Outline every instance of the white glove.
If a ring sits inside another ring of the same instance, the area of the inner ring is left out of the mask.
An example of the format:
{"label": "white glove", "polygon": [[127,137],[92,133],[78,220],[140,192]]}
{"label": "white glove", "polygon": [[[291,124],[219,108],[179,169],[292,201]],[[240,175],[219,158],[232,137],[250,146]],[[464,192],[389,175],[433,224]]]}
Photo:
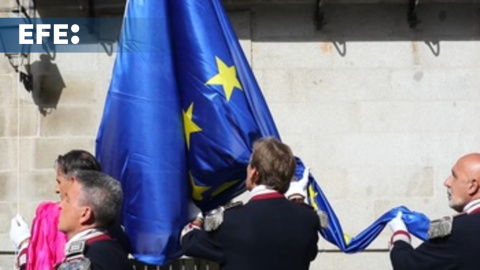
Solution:
{"label": "white glove", "polygon": [[411,239],[410,235],[407,230],[406,226],[402,219],[402,213],[403,212],[399,211],[396,216],[396,217],[391,220],[387,225],[393,233],[393,234],[390,240],[390,245],[391,243],[392,247],[395,242],[400,240],[410,244],[411,243]]}
{"label": "white glove", "polygon": [[290,184],[289,188],[285,194],[285,198],[289,199],[294,195],[302,196],[304,200],[307,196],[307,189],[309,176],[309,172],[310,168],[306,167],[304,170],[303,175],[301,179],[297,181],[291,181]]}
{"label": "white glove", "polygon": [[405,224],[402,219],[402,213],[403,212],[399,211],[396,216],[396,217],[391,220],[387,225],[393,233],[397,232],[398,231],[403,231],[407,232],[407,229]]}
{"label": "white glove", "polygon": [[11,240],[14,244],[17,249],[19,249],[22,242],[27,239],[30,238],[30,231],[29,227],[25,221],[20,215],[21,214],[17,214],[11,221],[11,225],[9,234]]}

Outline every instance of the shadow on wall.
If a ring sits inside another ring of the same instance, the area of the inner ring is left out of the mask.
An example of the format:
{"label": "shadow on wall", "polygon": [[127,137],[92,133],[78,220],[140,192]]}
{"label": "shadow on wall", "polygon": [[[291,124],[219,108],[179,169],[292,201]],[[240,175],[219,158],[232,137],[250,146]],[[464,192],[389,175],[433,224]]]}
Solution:
{"label": "shadow on wall", "polygon": [[[480,4],[455,2],[445,3],[420,3],[416,9],[417,24],[413,29],[407,20],[409,7],[407,1],[403,3],[336,3],[332,0],[325,0],[322,9],[322,27],[318,30],[314,20],[315,10],[314,0],[311,4],[283,4],[274,1],[260,0],[258,4],[234,5],[225,0],[227,10],[232,11],[246,8],[254,13],[252,31],[249,35],[253,42],[329,42],[340,56],[347,56],[349,43],[361,41],[377,42],[388,41],[409,41],[424,42],[435,57],[441,54],[441,41],[471,41],[480,40]],[[39,61],[26,65],[26,72],[21,77],[26,89],[31,92],[35,103],[43,115],[56,108],[65,85],[57,66],[52,62],[55,56],[50,53],[41,56]],[[122,18],[126,0],[75,0],[67,3],[63,0],[30,0],[34,5],[29,6],[29,14],[34,18],[37,12],[39,17],[73,17]],[[115,25],[92,33],[92,42],[99,42],[107,54],[113,54],[112,46],[118,39],[121,27],[121,18]]]}
{"label": "shadow on wall", "polygon": [[[27,18],[75,18],[80,17],[85,18],[119,18],[106,25],[102,25],[103,27],[99,29],[92,27],[86,36],[82,36],[82,40],[87,40],[87,44],[98,44],[102,46],[104,50],[108,55],[112,55],[114,45],[117,41],[120,34],[123,13],[126,0],[74,0],[67,3],[63,0],[29,0],[21,2],[22,15]],[[43,51],[38,61],[30,62],[31,55],[29,47],[19,56],[27,62],[22,68],[17,65],[12,65],[16,71],[20,73],[20,81],[31,95],[34,102],[43,116],[47,115],[57,108],[62,92],[66,86],[58,66],[54,63],[57,53],[51,37],[44,40]]]}
{"label": "shadow on wall", "polygon": [[32,97],[40,112],[44,117],[54,109],[56,109],[62,92],[66,86],[61,75],[57,65],[52,62],[53,57],[47,54],[42,54],[39,61],[34,61],[33,63],[25,65],[26,73],[21,73],[21,79],[27,91],[31,92]]}
{"label": "shadow on wall", "polygon": [[315,7],[313,3],[308,5],[275,5],[275,12],[271,12],[272,5],[260,5],[252,9],[255,13],[255,28],[252,33],[252,42],[331,42],[339,54],[343,56],[347,54],[347,44],[354,42],[410,41],[424,42],[435,56],[440,55],[441,42],[452,41],[480,41],[480,3],[467,3],[460,1],[452,1],[448,3],[424,3],[420,1],[415,14],[418,21],[413,29],[407,19],[409,8],[407,1],[403,3],[337,3],[333,0],[325,0],[321,12],[323,21],[320,29],[316,29],[319,23],[315,21]]}
{"label": "shadow on wall", "polygon": [[29,0],[34,1],[36,10],[37,10],[39,17],[69,17],[67,18],[76,17],[94,17],[98,18],[111,17],[123,17],[126,0],[74,0],[70,1],[60,0]]}

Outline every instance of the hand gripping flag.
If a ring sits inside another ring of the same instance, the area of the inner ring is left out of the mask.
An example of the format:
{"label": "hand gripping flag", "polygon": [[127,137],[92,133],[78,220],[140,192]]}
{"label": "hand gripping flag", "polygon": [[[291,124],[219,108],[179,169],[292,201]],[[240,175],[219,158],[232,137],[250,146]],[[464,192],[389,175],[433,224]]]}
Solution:
{"label": "hand gripping flag", "polygon": [[[427,240],[430,221],[424,214],[412,211],[403,206],[396,207],[390,210],[385,213],[373,223],[356,236],[352,237],[344,232],[340,223],[334,211],[320,187],[310,173],[309,178],[309,183],[307,189],[308,197],[308,201],[316,211],[320,210],[327,214],[328,218],[328,227],[319,230],[324,239],[337,246],[342,251],[346,253],[352,253],[362,251],[379,235],[389,221],[393,219],[400,210],[403,213],[402,218],[409,232],[421,240]],[[300,178],[303,174],[305,167],[301,160],[297,159],[296,177]]]}
{"label": "hand gripping flag", "polygon": [[[121,218],[131,242],[135,258],[145,263],[162,265],[175,258],[180,230],[187,221],[188,202],[191,198],[204,210],[209,210],[228,201],[245,190],[245,171],[254,141],[260,137],[269,136],[279,137],[273,120],[263,97],[219,0],[130,0],[127,6],[117,57],[100,127],[97,135],[96,154],[105,172],[118,179],[122,184],[124,196]],[[322,200],[328,203],[321,192],[317,192],[314,198],[320,209],[324,208]],[[330,241],[335,241],[338,231],[321,232]],[[329,208],[330,218],[335,217],[333,209]]]}

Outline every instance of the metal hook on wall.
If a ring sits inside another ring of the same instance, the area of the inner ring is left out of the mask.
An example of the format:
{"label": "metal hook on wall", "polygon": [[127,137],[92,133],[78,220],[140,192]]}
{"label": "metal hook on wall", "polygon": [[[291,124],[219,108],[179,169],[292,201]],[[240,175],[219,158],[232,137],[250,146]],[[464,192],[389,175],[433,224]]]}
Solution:
{"label": "metal hook on wall", "polygon": [[323,7],[324,1],[325,0],[316,0],[316,3],[314,15],[314,23],[317,30],[321,30],[324,25],[326,24]]}
{"label": "metal hook on wall", "polygon": [[410,28],[415,28],[421,21],[419,20],[417,15],[419,0],[409,0],[409,3],[407,20],[409,24]]}

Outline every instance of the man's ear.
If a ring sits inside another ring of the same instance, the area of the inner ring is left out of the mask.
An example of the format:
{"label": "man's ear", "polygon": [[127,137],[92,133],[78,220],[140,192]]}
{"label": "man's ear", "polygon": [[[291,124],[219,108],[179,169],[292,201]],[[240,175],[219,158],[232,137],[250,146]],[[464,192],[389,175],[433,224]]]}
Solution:
{"label": "man's ear", "polygon": [[82,211],[80,218],[80,223],[83,225],[87,224],[91,224],[94,220],[94,217],[93,212],[91,208],[87,206],[88,207],[84,207],[84,208]]}
{"label": "man's ear", "polygon": [[479,190],[480,188],[480,184],[478,180],[473,178],[468,187],[468,191],[469,195],[473,196],[474,195],[480,192]]}
{"label": "man's ear", "polygon": [[250,169],[252,183],[257,185],[261,184],[259,182],[259,174],[257,169],[253,167],[251,167],[251,171]]}

